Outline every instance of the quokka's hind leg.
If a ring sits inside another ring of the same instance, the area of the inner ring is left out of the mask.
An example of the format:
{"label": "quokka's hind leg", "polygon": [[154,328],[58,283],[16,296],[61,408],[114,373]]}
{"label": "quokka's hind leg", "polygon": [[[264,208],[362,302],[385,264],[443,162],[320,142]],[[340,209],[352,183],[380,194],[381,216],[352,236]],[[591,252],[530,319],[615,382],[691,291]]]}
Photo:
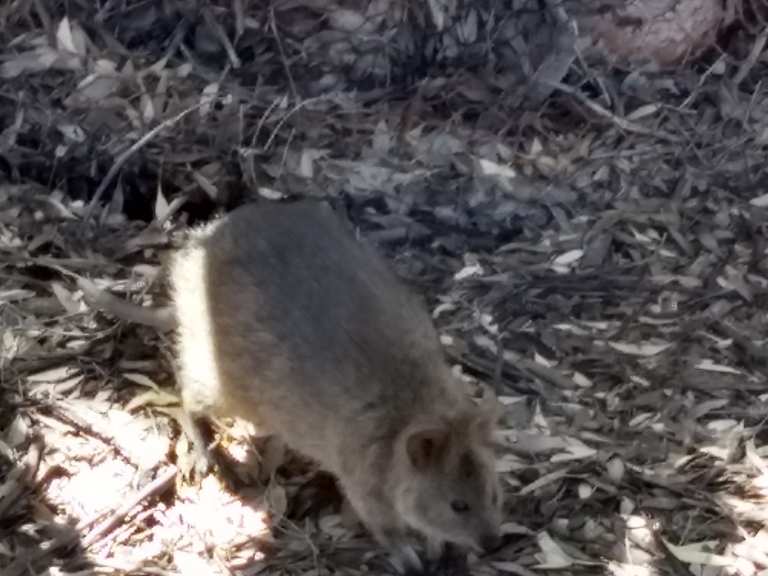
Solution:
{"label": "quokka's hind leg", "polygon": [[179,422],[183,432],[190,441],[193,451],[193,456],[194,460],[192,468],[195,474],[198,478],[202,478],[215,467],[216,461],[208,447],[203,431],[203,425],[204,417],[200,414],[194,413],[182,408],[179,413]]}
{"label": "quokka's hind leg", "polygon": [[206,380],[198,379],[190,375],[189,371],[174,361],[173,369],[181,403],[178,420],[183,432],[191,443],[194,461],[192,467],[196,476],[202,478],[215,467],[218,462],[209,448],[209,441],[205,432],[210,432],[210,421],[207,416],[218,413],[215,392],[215,388],[206,385]]}
{"label": "quokka's hind leg", "polygon": [[255,439],[262,440],[261,456],[258,479],[261,484],[268,484],[275,474],[277,470],[286,460],[286,446],[283,440],[279,436],[268,434],[265,431],[261,437],[258,430]]}

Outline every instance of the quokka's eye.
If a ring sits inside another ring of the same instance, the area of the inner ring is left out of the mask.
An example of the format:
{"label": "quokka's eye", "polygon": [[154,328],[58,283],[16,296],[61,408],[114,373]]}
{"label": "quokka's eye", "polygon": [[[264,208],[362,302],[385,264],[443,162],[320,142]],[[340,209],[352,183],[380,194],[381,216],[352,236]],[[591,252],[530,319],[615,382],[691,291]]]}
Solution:
{"label": "quokka's eye", "polygon": [[453,500],[451,503],[451,507],[454,512],[460,514],[468,512],[470,508],[468,503],[466,501],[458,500]]}

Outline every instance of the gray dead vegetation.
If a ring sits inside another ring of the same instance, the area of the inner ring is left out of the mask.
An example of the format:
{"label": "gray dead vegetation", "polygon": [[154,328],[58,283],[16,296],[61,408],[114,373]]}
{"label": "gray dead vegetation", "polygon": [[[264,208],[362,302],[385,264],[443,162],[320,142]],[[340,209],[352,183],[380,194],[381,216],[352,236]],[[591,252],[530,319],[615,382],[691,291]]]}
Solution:
{"label": "gray dead vegetation", "polygon": [[447,352],[461,377],[493,385],[506,408],[497,440],[507,502],[504,548],[489,557],[469,558],[472,574],[739,575],[768,574],[768,357],[767,170],[768,126],[766,7],[760,2],[651,2],[643,4],[427,0],[257,1],[2,0],[0,12],[0,570],[4,576],[56,574],[381,574],[386,566],[370,539],[347,520],[326,480],[307,464],[250,444],[241,422],[217,427],[217,439],[245,488],[233,492],[214,474],[195,484],[185,480],[191,450],[177,426],[169,334],[118,320],[89,306],[98,290],[148,307],[166,304],[162,262],[190,226],[240,202],[306,195],[334,199],[428,300]]}

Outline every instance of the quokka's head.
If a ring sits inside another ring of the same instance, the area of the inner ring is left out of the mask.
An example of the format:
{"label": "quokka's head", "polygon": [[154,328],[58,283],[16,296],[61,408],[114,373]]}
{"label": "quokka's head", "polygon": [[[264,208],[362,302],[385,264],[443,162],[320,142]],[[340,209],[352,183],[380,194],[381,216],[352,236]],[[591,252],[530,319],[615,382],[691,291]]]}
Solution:
{"label": "quokka's head", "polygon": [[463,413],[443,418],[427,418],[413,423],[402,432],[395,448],[395,505],[402,519],[411,527],[433,541],[452,544],[478,551],[493,549],[500,544],[502,492],[495,467],[495,456],[492,443],[492,434],[498,418],[498,403],[494,399],[485,401],[480,407],[472,407]]}

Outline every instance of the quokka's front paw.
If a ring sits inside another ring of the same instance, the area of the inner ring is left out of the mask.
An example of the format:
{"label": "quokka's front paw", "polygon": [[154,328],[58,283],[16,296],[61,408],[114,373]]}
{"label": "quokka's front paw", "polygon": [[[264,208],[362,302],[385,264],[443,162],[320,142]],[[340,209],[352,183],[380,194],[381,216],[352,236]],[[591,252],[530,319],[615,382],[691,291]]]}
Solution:
{"label": "quokka's front paw", "polygon": [[390,563],[398,575],[403,576],[426,576],[425,570],[426,565],[415,551],[412,546],[403,543],[390,553],[389,560]]}
{"label": "quokka's front paw", "polygon": [[426,568],[426,573],[430,576],[469,576],[469,570],[466,553],[448,544],[441,554],[437,557],[429,561]]}

